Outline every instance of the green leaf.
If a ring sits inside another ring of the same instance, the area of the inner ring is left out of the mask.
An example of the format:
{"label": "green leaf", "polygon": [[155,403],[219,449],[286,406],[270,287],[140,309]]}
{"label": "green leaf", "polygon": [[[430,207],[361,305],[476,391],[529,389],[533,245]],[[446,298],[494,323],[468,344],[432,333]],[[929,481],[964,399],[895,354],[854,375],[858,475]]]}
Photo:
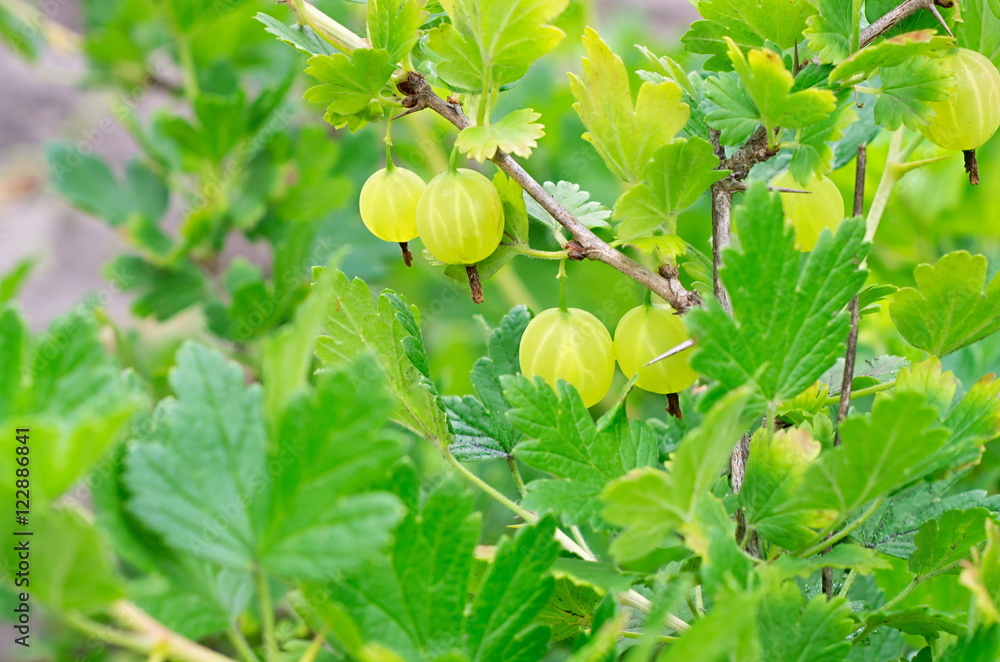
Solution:
{"label": "green leaf", "polygon": [[718,602],[706,616],[697,620],[687,632],[664,649],[656,662],[690,662],[695,659],[701,662],[723,662],[736,659],[756,659],[748,653],[757,647],[757,615],[757,594],[735,593]]}
{"label": "green leaf", "polygon": [[[514,539],[501,540],[494,559],[474,596],[470,596],[473,555],[480,531],[480,516],[472,511],[472,498],[447,482],[434,490],[401,524],[390,557],[373,556],[360,568],[325,585],[310,585],[304,594],[338,641],[360,640],[380,645],[407,660],[465,659],[486,662],[493,660],[535,660],[543,657],[550,630],[531,623],[547,604],[555,582],[547,574],[558,554],[552,520],[522,528]],[[467,653],[465,658],[444,657],[458,650]],[[332,610],[331,598],[338,606]]]}
{"label": "green leaf", "polygon": [[875,551],[858,545],[848,544],[839,544],[827,553],[814,555],[808,558],[797,557],[786,554],[779,557],[772,564],[774,572],[780,577],[785,578],[799,577],[806,578],[825,567],[846,570],[854,570],[863,575],[871,574],[875,570],[892,568],[891,564],[886,560],[879,557]]}
{"label": "green leaf", "polygon": [[189,342],[181,348],[169,380],[177,399],[167,398],[158,406],[149,438],[132,445],[124,478],[132,495],[129,506],[133,514],[179,552],[234,569],[249,570],[256,564],[279,576],[312,579],[356,564],[385,545],[402,512],[396,497],[372,490],[400,454],[399,443],[378,436],[388,404],[371,362],[356,362],[349,372],[326,373],[319,379],[315,390],[300,394],[284,412],[277,439],[269,444],[264,426],[260,387],[245,384],[241,367],[204,348]]}
{"label": "green leaf", "polygon": [[962,22],[955,22],[954,31],[959,46],[980,52],[992,61],[995,65],[1000,64],[1000,4],[995,0],[964,0],[961,4]]}
{"label": "green leaf", "polygon": [[31,495],[34,506],[40,508],[55,500],[81,478],[121,436],[137,412],[146,406],[146,390],[132,372],[121,372],[117,363],[106,355],[96,320],[88,309],[75,311],[56,320],[48,331],[32,339],[25,322],[15,309],[7,307],[0,315],[0,350],[4,354],[0,372],[0,420],[13,432],[0,440],[0,470],[11,477],[15,475],[18,441],[12,430],[22,427],[30,429],[31,464],[32,468]]}
{"label": "green leaf", "polygon": [[951,407],[957,387],[957,380],[951,372],[943,372],[940,360],[935,357],[931,357],[921,362],[906,366],[899,371],[896,381],[896,392],[907,392],[919,394],[938,411],[939,416],[942,420],[947,414]]}
{"label": "green leaf", "polygon": [[509,114],[499,121],[483,126],[470,126],[460,132],[455,144],[460,151],[481,163],[490,158],[499,150],[527,158],[531,156],[531,150],[537,146],[537,140],[544,136],[544,127],[535,121],[542,116],[531,109],[520,109]]}
{"label": "green leaf", "polygon": [[537,524],[523,529],[513,541],[508,539],[498,545],[496,557],[470,606],[467,628],[468,644],[471,659],[484,662],[492,660],[534,660],[543,656],[548,635],[548,629],[531,624],[534,615],[543,607],[552,591],[554,580],[546,575],[560,552],[554,537],[556,524],[548,517]]}
{"label": "green leaf", "polygon": [[374,49],[383,50],[389,52],[389,62],[399,63],[410,53],[419,36],[419,29],[428,15],[425,10],[426,0],[369,0],[367,7],[367,27],[369,39]]}
{"label": "green leaf", "polygon": [[804,430],[795,427],[773,433],[761,429],[752,437],[743,485],[738,496],[740,505],[746,510],[746,522],[753,526],[763,538],[784,548],[793,549],[810,541],[814,536],[814,530],[829,522],[830,515],[821,510],[795,507],[791,498],[802,488],[806,471],[819,456],[821,445]]}
{"label": "green leaf", "polygon": [[[260,487],[252,482],[252,477],[265,474],[266,437],[261,411],[261,391],[258,385],[245,386],[243,369],[202,346],[187,342],[178,353],[175,367],[170,374],[170,385],[177,398],[163,400],[157,408],[149,440],[132,446],[125,480],[133,494],[130,506],[133,513],[175,548],[199,558],[234,567],[249,567],[256,554],[254,542],[263,525],[265,499]],[[199,430],[197,438],[190,432]]]}
{"label": "green leaf", "polygon": [[933,113],[928,103],[946,99],[953,86],[953,76],[941,66],[939,59],[915,58],[901,65],[892,67],[884,67],[879,70],[881,82],[878,99],[874,108],[874,120],[885,128],[893,131],[903,125],[912,130],[916,130],[918,126],[927,124]]}
{"label": "green leaf", "polygon": [[877,610],[865,620],[865,626],[873,628],[886,626],[908,634],[925,637],[929,641],[937,639],[942,632],[953,635],[961,635],[966,633],[966,627],[959,622],[959,616],[936,611],[927,607],[917,607],[899,611],[886,613]]}
{"label": "green leaf", "polygon": [[565,579],[556,579],[554,590],[547,604],[537,618],[537,622],[547,626],[550,631],[550,642],[561,641],[577,635],[590,628],[594,613],[601,600],[600,596],[587,586],[581,586]]}
{"label": "green leaf", "polygon": [[946,649],[938,659],[941,662],[992,662],[1000,651],[1000,628],[993,624],[988,626],[982,624],[972,633],[967,633],[954,644]]}
{"label": "green leaf", "polygon": [[937,35],[934,30],[918,30],[878,42],[858,51],[838,64],[829,74],[829,81],[845,81],[856,78],[858,82],[868,79],[876,71],[882,68],[900,66],[916,58],[926,57],[937,57],[954,48],[955,42],[951,37]]}
{"label": "green leaf", "polygon": [[317,355],[324,367],[336,367],[352,362],[354,358],[366,352],[372,352],[398,401],[392,418],[436,444],[446,444],[452,439],[447,420],[439,402],[437,389],[429,376],[429,362],[420,332],[416,309],[408,306],[402,298],[390,291],[385,291],[376,300],[365,283],[359,279],[350,282],[345,274],[338,272],[333,279],[334,301],[328,312],[324,327],[325,334],[317,339]]}
{"label": "green leaf", "polygon": [[[305,595],[313,601],[334,598],[342,605],[365,640],[377,642],[388,647],[408,659],[433,659],[460,645],[474,549],[480,532],[480,515],[473,512],[471,495],[446,481],[433,490],[423,503],[412,509],[400,525],[390,556],[373,556],[361,567],[326,585],[311,587]],[[345,639],[341,631],[351,625],[340,619],[328,624],[337,639]]]}
{"label": "green leaf", "polygon": [[909,558],[909,570],[919,578],[925,578],[941,572],[969,556],[970,549],[986,541],[985,524],[987,520],[996,520],[995,515],[983,507],[965,510],[950,510],[943,513],[940,518],[926,521],[920,528],[914,539],[915,550]]}
{"label": "green leaf", "polygon": [[636,469],[609,484],[600,496],[605,505],[602,515],[609,523],[625,528],[613,542],[610,550],[618,561],[625,561],[639,558],[658,548],[680,523],[691,519],[696,505],[703,495],[710,493],[735,444],[758,412],[751,407],[749,393],[737,391],[727,395],[706,414],[702,425],[687,434],[671,457],[667,472],[649,467]]}
{"label": "green leaf", "polygon": [[190,260],[182,260],[172,266],[159,266],[138,256],[122,254],[108,262],[102,270],[103,275],[123,291],[135,291],[139,293],[132,305],[131,311],[139,317],[152,317],[160,321],[168,319],[203,300],[207,292],[207,283],[204,275]]}
{"label": "green leaf", "polygon": [[561,557],[557,559],[551,570],[553,576],[557,579],[566,579],[577,585],[587,587],[594,590],[598,595],[615,594],[623,592],[639,579],[636,575],[623,573],[610,563],[586,561],[582,559]]}
{"label": "green leaf", "polygon": [[1000,330],[1000,317],[995,313],[1000,307],[1000,277],[994,277],[984,290],[988,266],[986,257],[958,250],[944,256],[934,265],[921,264],[914,269],[915,288],[902,288],[890,306],[890,313],[897,329],[910,344],[937,356],[942,357],[978,341]]}
{"label": "green leaf", "polygon": [[753,565],[739,545],[736,534],[736,524],[726,511],[721,501],[715,495],[703,495],[695,506],[692,519],[680,524],[679,531],[684,538],[684,544],[702,559],[699,572],[706,597],[713,598],[721,590],[736,587],[743,589],[750,588]]}
{"label": "green leaf", "polygon": [[936,410],[927,406],[923,398],[911,393],[898,393],[877,400],[870,415],[849,417],[840,426],[841,445],[825,452],[806,472],[803,489],[795,500],[805,507],[834,510],[843,515],[852,512],[877,497],[891,492],[920,477],[927,461],[948,442],[948,430],[936,426]]}
{"label": "green leaf", "polygon": [[355,566],[384,549],[404,512],[397,496],[378,489],[387,481],[391,467],[401,457],[401,439],[380,434],[393,403],[385,389],[378,371],[371,360],[361,360],[342,372],[324,372],[317,380],[315,389],[299,394],[285,410],[277,434],[277,444],[272,443],[267,466],[282,466],[274,476],[266,532],[259,545],[261,566],[279,576],[320,581],[337,571]]}
{"label": "green leaf", "polygon": [[30,551],[30,590],[32,598],[57,611],[80,611],[86,613],[100,612],[123,595],[122,581],[116,576],[110,552],[96,527],[81,511],[73,508],[64,508],[40,511],[33,508],[31,523],[32,537],[10,537],[4,546],[9,567],[18,567],[18,545],[27,545]]}
{"label": "green leaf", "polygon": [[688,314],[686,320],[699,342],[691,361],[696,370],[719,382],[713,390],[716,395],[750,382],[765,398],[774,401],[794,397],[812,385],[842,354],[850,322],[845,307],[862,286],[867,272],[858,268],[868,250],[863,242],[864,224],[861,218],[844,221],[835,237],[823,232],[815,249],[805,256],[793,248],[793,230],[786,225],[779,198],[758,182],[747,191],[745,207],[735,212],[742,248],[740,252],[730,249],[724,252],[725,266],[720,273],[732,300],[733,318],[714,301]]}
{"label": "green leaf", "polygon": [[443,0],[441,4],[451,22],[441,24],[429,31],[426,44],[431,58],[436,61],[436,74],[451,88],[459,91],[485,93],[516,81],[523,77],[534,62],[554,49],[565,36],[561,29],[548,24],[566,9],[569,0]]}
{"label": "green leaf", "polygon": [[939,519],[946,511],[984,508],[1000,514],[1000,495],[988,496],[984,490],[973,490],[946,496],[966,472],[958,472],[944,480],[919,483],[892,496],[867,520],[855,531],[854,536],[865,545],[886,554],[903,559],[909,558],[915,549],[914,537],[924,523]]}
{"label": "green leaf", "polygon": [[[546,180],[542,187],[550,194],[572,215],[587,227],[591,229],[599,227],[610,229],[610,224],[606,221],[613,213],[599,202],[590,199],[590,193],[582,190],[578,184],[566,181],[555,183]],[[523,195],[529,215],[554,230],[561,230],[562,226],[540,205],[525,192]]]}
{"label": "green leaf", "polygon": [[720,132],[720,144],[729,146],[742,145],[754,132],[758,126],[758,111],[753,101],[735,73],[725,73],[706,79],[705,106],[709,108],[704,120]]}
{"label": "green leaf", "polygon": [[565,382],[560,382],[556,392],[539,377],[533,381],[520,375],[501,377],[505,396],[511,407],[507,419],[527,438],[517,445],[516,456],[530,467],[553,474],[556,479],[540,479],[529,483],[524,507],[545,513],[557,512],[574,524],[582,524],[598,514],[600,506],[597,497],[608,483],[635,468],[653,466],[658,460],[657,442],[648,426],[640,420],[629,422],[624,406],[621,402],[595,424],[575,389]]}
{"label": "green leaf", "polygon": [[263,340],[261,366],[263,379],[265,412],[269,425],[276,424],[293,395],[307,384],[314,355],[314,346],[326,313],[331,306],[333,295],[332,281],[335,270],[331,267],[340,259],[336,256],[320,276],[306,300],[299,305],[294,321]]}
{"label": "green leaf", "polygon": [[695,22],[681,40],[690,52],[712,55],[704,65],[707,70],[720,71],[729,69],[731,65],[726,53],[728,49],[726,39],[732,39],[742,50],[765,46],[769,42],[776,44],[783,49],[791,48],[802,39],[808,17],[815,11],[807,0],[757,0],[750,2],[739,0],[700,0],[696,6],[703,19]]}
{"label": "green leaf", "polygon": [[810,126],[798,130],[796,134],[796,147],[791,160],[790,169],[796,181],[808,181],[813,174],[825,174],[834,169],[834,150],[830,144],[841,140],[844,135],[844,130],[858,119],[853,100],[841,106],[825,119]]}
{"label": "green leaf", "polygon": [[977,463],[982,453],[982,445],[1000,437],[1000,382],[990,374],[977,381],[962,400],[957,404],[943,421],[943,425],[952,430],[951,438],[942,453],[937,455],[935,469],[943,469],[958,464]]}
{"label": "green leaf", "polygon": [[828,600],[825,595],[816,595],[802,607],[803,597],[795,582],[788,582],[778,587],[773,587],[762,592],[757,617],[757,626],[762,650],[767,651],[768,660],[775,662],[797,662],[801,660],[812,662],[840,662],[845,659],[851,645],[846,637],[856,628],[851,616],[850,604],[841,596]]}
{"label": "green leaf", "polygon": [[0,276],[0,309],[10,301],[16,298],[33,271],[37,263],[37,259],[30,256],[19,260],[7,271]]}
{"label": "green leaf", "polygon": [[524,305],[513,308],[502,320],[498,327],[491,332],[488,345],[488,355],[477,360],[472,369],[471,378],[476,394],[462,397],[446,396],[442,399],[448,413],[448,417],[455,434],[455,440],[448,449],[457,459],[467,462],[509,457],[514,445],[524,437],[506,417],[510,406],[503,394],[500,377],[519,372],[518,351],[521,337],[532,315]]}
{"label": "green leaf", "polygon": [[622,180],[631,183],[637,182],[643,176],[647,163],[658,148],[671,141],[687,122],[690,112],[689,107],[682,102],[683,90],[672,81],[656,84],[644,82],[640,87],[637,99],[633,105],[628,73],[622,61],[599,36],[596,32],[589,28],[585,32],[583,40],[587,55],[583,60],[583,77],[570,74],[570,88],[576,100],[574,107],[588,131],[582,137],[592,144],[613,173]]}
{"label": "green leaf", "polygon": [[841,0],[815,0],[817,13],[807,19],[808,26],[804,32],[810,50],[814,52],[822,63],[836,63],[848,57],[852,51],[852,37],[859,29],[857,19],[854,15],[852,3]]}
{"label": "green leaf", "polygon": [[326,107],[325,120],[335,127],[349,126],[352,131],[364,126],[366,122],[376,119],[381,115],[381,92],[396,69],[386,50],[356,49],[350,57],[340,53],[329,55],[317,55],[310,58],[305,72],[318,80],[321,84],[307,89],[303,99]]}
{"label": "green leaf", "polygon": [[[753,114],[744,114],[742,118],[763,124],[769,138],[769,146],[776,147],[777,141],[774,131],[777,127],[796,129],[806,127],[828,118],[836,109],[836,97],[831,90],[812,88],[793,92],[795,78],[786,68],[779,54],[767,49],[753,49],[745,56],[734,41],[726,36],[729,47],[728,55],[749,99],[753,104]],[[727,105],[728,94],[710,88],[709,98],[726,110],[723,119],[730,121],[734,112],[747,112],[745,104]],[[708,114],[707,119],[710,127],[719,116],[719,110]],[[710,85],[718,79],[709,79]]]}
{"label": "green leaf", "polygon": [[105,220],[112,228],[125,223],[131,210],[126,196],[122,194],[118,181],[105,160],[97,156],[82,154],[69,143],[58,142],[49,144],[46,148],[46,159],[49,164],[52,183],[56,191],[81,210]]}
{"label": "green leaf", "polygon": [[986,526],[987,544],[981,553],[975,553],[971,562],[963,568],[960,578],[960,583],[971,591],[973,596],[974,606],[979,613],[979,620],[984,623],[995,624],[1000,623],[1000,554],[1000,529],[993,521],[987,521]]}
{"label": "green leaf", "polygon": [[619,198],[614,209],[615,220],[621,224],[618,230],[618,237],[624,240],[645,236],[666,223],[664,230],[671,234],[676,233],[676,216],[691,205],[714,183],[724,178],[730,171],[716,170],[720,160],[715,156],[711,143],[695,137],[667,144],[659,148],[645,169],[644,182],[635,185]]}
{"label": "green leaf", "polygon": [[308,55],[332,55],[337,52],[330,44],[323,39],[309,26],[300,24],[288,25],[269,15],[259,11],[254,17],[266,26],[265,31],[285,43]]}

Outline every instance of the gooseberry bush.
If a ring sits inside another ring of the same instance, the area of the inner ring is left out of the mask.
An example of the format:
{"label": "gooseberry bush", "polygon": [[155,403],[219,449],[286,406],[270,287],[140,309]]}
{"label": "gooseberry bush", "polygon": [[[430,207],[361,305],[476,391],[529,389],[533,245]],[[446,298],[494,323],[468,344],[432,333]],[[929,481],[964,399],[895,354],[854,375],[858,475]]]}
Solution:
{"label": "gooseberry bush", "polygon": [[[141,149],[120,176],[99,156],[63,140],[47,147],[54,191],[115,229],[127,249],[106,266],[110,293],[132,292],[134,315],[152,319],[139,333],[118,326],[98,297],[34,334],[14,298],[31,265],[20,265],[0,282],[0,407],[4,504],[16,503],[14,476],[31,477],[31,583],[20,582],[17,529],[5,530],[4,616],[25,641],[0,650],[18,660],[473,662],[598,661],[984,661],[1000,659],[1000,457],[988,444],[1000,436],[1000,312],[996,134],[1000,120],[1000,5],[989,0],[703,0],[679,44],[613,48],[584,2],[565,0],[368,0],[367,5],[289,0],[282,4],[165,2],[82,3],[89,84],[169,98],[150,116],[125,103],[118,117]],[[33,17],[3,8],[5,36],[29,58],[44,47],[45,32],[17,29]],[[952,212],[969,231],[916,223]],[[232,247],[266,246],[267,269]],[[32,628],[23,630],[17,606],[29,599]],[[379,294],[350,273],[393,284]],[[482,357],[477,332],[491,326]]]}

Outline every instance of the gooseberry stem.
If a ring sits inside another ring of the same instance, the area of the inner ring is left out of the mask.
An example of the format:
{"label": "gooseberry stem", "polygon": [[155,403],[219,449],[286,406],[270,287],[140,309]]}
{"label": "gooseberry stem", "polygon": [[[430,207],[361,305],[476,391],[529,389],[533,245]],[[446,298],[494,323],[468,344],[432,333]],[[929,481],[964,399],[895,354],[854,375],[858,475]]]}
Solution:
{"label": "gooseberry stem", "polygon": [[408,242],[398,242],[402,252],[402,256],[404,264],[408,267],[412,266],[413,258],[412,254],[408,247]]}
{"label": "gooseberry stem", "polygon": [[980,181],[978,162],[975,149],[963,151],[964,158],[965,170],[968,173],[970,184],[974,185],[978,185]]}
{"label": "gooseberry stem", "polygon": [[457,172],[460,153],[456,144],[450,155],[449,160],[448,171],[453,174]]}
{"label": "gooseberry stem", "polygon": [[480,304],[484,302],[484,295],[480,278],[477,267],[474,264],[465,266],[471,292],[472,300],[475,304]]}
{"label": "gooseberry stem", "polygon": [[[391,172],[396,168],[392,158],[391,148],[393,144],[391,136],[391,129],[392,121],[389,119],[386,126],[386,131],[384,140],[386,153],[386,171]],[[406,260],[407,251],[404,244],[404,259],[409,267],[410,262]]]}
{"label": "gooseberry stem", "polygon": [[568,255],[568,251],[564,250],[558,251],[549,251],[534,249],[527,245],[522,243],[511,244],[517,254],[539,259],[562,260],[566,259]]}
{"label": "gooseberry stem", "polygon": [[559,281],[559,305],[560,311],[565,313],[568,312],[566,289],[566,284],[567,276],[565,267],[566,261],[564,258],[560,263],[557,278]]}

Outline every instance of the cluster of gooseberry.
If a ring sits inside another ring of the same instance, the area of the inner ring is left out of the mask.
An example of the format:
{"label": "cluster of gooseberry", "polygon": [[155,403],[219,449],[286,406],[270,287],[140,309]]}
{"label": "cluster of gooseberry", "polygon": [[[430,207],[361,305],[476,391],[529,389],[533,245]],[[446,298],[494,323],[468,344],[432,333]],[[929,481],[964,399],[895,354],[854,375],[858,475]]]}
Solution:
{"label": "cluster of gooseberry", "polygon": [[688,353],[681,353],[647,365],[650,361],[691,338],[680,318],[668,305],[651,303],[648,296],[645,303],[627,312],[619,322],[613,339],[601,321],[586,310],[564,307],[547,309],[530,321],[522,337],[519,352],[519,362],[522,373],[529,378],[540,377],[554,387],[560,378],[574,386],[587,408],[600,402],[611,388],[616,360],[623,373],[630,377],[637,375],[636,386],[657,394],[672,394],[680,392],[693,384],[698,375],[689,365]]}
{"label": "cluster of gooseberry", "polygon": [[[964,152],[971,183],[979,183],[978,167],[975,161],[975,150],[985,144],[1000,128],[1000,73],[990,60],[978,52],[962,48],[940,59],[942,69],[954,76],[954,89],[944,100],[930,103],[933,115],[927,124],[919,126],[921,133],[932,143],[944,149]],[[794,178],[790,171],[785,171],[771,181],[772,186],[807,193],[780,192],[785,215],[795,228],[797,249],[808,252],[814,248],[823,229],[835,230],[844,218],[844,204],[836,185],[824,175],[813,175],[803,183]]]}
{"label": "cluster of gooseberry", "polygon": [[[671,307],[647,301],[622,316],[613,339],[599,318],[582,309],[566,307],[564,294],[562,306],[543,311],[528,324],[521,341],[519,356],[521,371],[528,377],[539,376],[554,387],[560,379],[574,386],[588,408],[602,400],[611,388],[616,360],[625,376],[635,376],[637,387],[658,394],[677,394],[698,379],[685,352],[649,364],[651,360],[690,339],[683,323]],[[387,165],[369,178],[361,190],[360,211],[366,227],[380,239],[400,244],[406,265],[413,263],[407,244],[419,236],[430,254],[444,264],[467,266],[475,302],[482,302],[475,265],[497,250],[504,230],[504,207],[491,181],[476,171],[457,167],[457,150],[452,155],[448,170],[426,184],[415,172],[394,165],[387,145]],[[941,66],[954,75],[954,91],[944,100],[930,104],[935,115],[919,130],[933,143],[945,149],[964,151],[972,183],[978,183],[978,173],[973,174],[974,150],[990,139],[1000,126],[1000,73],[985,56],[965,48],[943,58]],[[824,228],[834,232],[845,217],[844,202],[836,185],[823,174],[814,174],[802,183],[787,170],[770,181],[780,192],[785,216],[794,226],[797,250],[813,251]]]}
{"label": "cluster of gooseberry", "polygon": [[504,229],[504,214],[502,202],[492,182],[483,175],[473,170],[457,167],[457,151],[453,152],[448,171],[437,175],[427,184],[415,172],[394,165],[388,146],[386,167],[370,176],[362,188],[360,198],[360,213],[365,226],[379,239],[400,244],[406,266],[413,264],[407,243],[419,237],[430,254],[444,264],[465,266],[469,272],[474,302],[483,302],[474,265],[493,253],[499,245]]}

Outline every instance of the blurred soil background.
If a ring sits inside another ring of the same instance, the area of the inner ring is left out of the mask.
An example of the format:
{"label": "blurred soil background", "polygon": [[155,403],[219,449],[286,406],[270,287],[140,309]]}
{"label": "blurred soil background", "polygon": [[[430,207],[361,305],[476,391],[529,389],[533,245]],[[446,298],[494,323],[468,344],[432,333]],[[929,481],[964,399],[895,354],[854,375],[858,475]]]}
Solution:
{"label": "blurred soil background", "polygon": [[[36,259],[35,267],[20,296],[21,305],[33,329],[43,329],[56,317],[92,295],[100,296],[107,285],[101,274],[101,265],[125,247],[108,225],[72,208],[50,190],[44,154],[46,142],[64,138],[82,147],[82,153],[91,148],[118,168],[139,151],[125,129],[118,123],[113,107],[116,95],[108,90],[75,88],[85,71],[85,59],[74,46],[74,35],[80,28],[80,9],[76,0],[52,0],[42,5],[50,24],[44,27],[62,38],[64,48],[45,50],[36,62],[30,62],[0,44],[0,274],[7,271],[29,255]],[[688,0],[599,0],[595,3],[601,25],[624,21],[663,37],[677,36],[697,15]],[[170,100],[168,94],[153,87],[136,95],[140,115]],[[109,313],[120,322],[129,320],[130,295],[103,298]],[[252,252],[252,248],[235,248],[236,252]]]}

